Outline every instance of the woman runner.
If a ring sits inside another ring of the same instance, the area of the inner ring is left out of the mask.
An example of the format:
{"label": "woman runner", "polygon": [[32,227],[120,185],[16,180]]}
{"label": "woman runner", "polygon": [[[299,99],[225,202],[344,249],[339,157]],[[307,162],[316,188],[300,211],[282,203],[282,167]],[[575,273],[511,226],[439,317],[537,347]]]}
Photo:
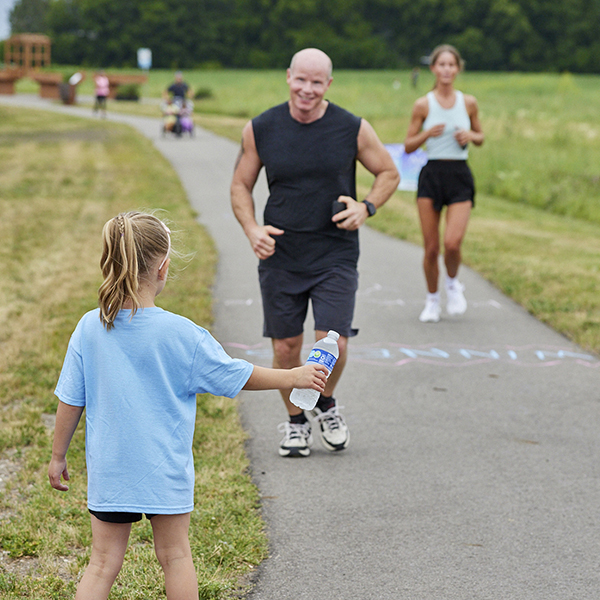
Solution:
{"label": "woman runner", "polygon": [[454,88],[454,81],[464,65],[459,53],[452,45],[442,45],[435,48],[430,57],[430,69],[435,76],[435,85],[433,90],[415,102],[410,123],[404,144],[406,153],[412,153],[425,143],[429,160],[419,175],[417,203],[425,250],[423,266],[428,291],[425,306],[419,317],[420,322],[439,322],[441,313],[440,296],[438,289],[440,240],[439,228],[442,209],[446,206],[446,225],[443,239],[444,247],[444,261],[447,275],[445,283],[448,315],[463,315],[468,305],[464,295],[464,287],[457,277],[461,259],[461,245],[465,235],[475,195],[474,181],[467,162],[469,142],[479,146],[483,144],[484,136],[479,119],[477,101],[473,96],[463,94]]}

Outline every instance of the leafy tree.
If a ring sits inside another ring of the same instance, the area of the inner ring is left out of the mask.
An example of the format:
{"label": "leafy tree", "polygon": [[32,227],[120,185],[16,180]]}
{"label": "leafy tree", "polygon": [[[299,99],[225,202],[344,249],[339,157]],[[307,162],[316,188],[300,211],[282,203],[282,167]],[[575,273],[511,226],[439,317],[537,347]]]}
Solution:
{"label": "leafy tree", "polygon": [[47,24],[46,20],[50,5],[50,0],[17,0],[9,15],[9,21],[12,34],[21,33],[47,33]]}
{"label": "leafy tree", "polygon": [[137,47],[150,47],[153,52],[153,65],[165,68],[190,68],[208,64],[229,67],[286,67],[295,50],[315,45],[331,55],[336,68],[393,68],[414,66],[439,43],[454,43],[465,57],[469,69],[564,70],[595,72],[600,71],[600,2],[595,0],[393,0],[19,0],[15,10],[38,3],[46,6],[44,25],[53,40],[53,55],[56,62],[86,64],[92,66],[135,66]]}

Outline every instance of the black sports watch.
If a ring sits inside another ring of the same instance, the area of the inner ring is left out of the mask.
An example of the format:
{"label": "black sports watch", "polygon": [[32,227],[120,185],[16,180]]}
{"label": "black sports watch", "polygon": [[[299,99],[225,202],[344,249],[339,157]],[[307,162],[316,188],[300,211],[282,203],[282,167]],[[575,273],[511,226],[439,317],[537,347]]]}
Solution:
{"label": "black sports watch", "polygon": [[368,217],[373,217],[371,216],[375,215],[377,209],[375,207],[371,202],[365,199],[361,202],[366,206],[368,213]]}

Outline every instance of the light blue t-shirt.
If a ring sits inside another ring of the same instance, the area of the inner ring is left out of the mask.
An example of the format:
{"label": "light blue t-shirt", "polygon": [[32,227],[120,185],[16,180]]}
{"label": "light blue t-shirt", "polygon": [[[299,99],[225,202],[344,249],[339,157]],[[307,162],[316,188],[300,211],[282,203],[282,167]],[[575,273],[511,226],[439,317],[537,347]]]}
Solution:
{"label": "light blue t-shirt", "polygon": [[468,160],[468,145],[463,149],[453,136],[458,129],[471,130],[471,122],[466,107],[463,93],[455,89],[455,102],[453,106],[447,109],[442,107],[437,100],[433,91],[427,94],[428,104],[428,114],[423,124],[424,131],[444,122],[445,127],[441,136],[427,138],[426,146],[428,160]]}
{"label": "light blue t-shirt", "polygon": [[193,510],[194,466],[192,447],[196,410],[196,393],[204,393],[232,397],[237,395],[250,377],[254,366],[243,360],[230,358],[209,332],[185,318],[156,307],[139,310],[132,319],[130,310],[121,310],[109,332],[101,324],[98,308],[83,316],[72,335],[55,393],[63,403],[86,408],[86,457],[88,476],[88,507],[93,510],[111,512],[140,512],[154,514],[181,514]]}

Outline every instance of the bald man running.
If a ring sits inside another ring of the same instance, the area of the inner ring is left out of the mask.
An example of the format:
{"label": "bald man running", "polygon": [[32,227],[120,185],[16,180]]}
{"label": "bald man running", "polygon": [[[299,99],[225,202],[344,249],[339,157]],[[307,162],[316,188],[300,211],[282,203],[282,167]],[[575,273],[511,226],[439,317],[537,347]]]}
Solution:
{"label": "bald man running", "polygon": [[[332,61],[323,51],[309,47],[295,54],[287,71],[287,81],[290,92],[289,101],[268,110],[246,124],[231,186],[231,198],[233,210],[259,260],[259,271],[264,317],[264,335],[271,338],[274,352],[273,366],[279,368],[300,367],[304,324],[310,299],[314,317],[316,339],[324,338],[330,328],[340,333],[338,361],[312,414],[318,425],[323,446],[333,452],[345,449],[349,442],[349,431],[332,394],[346,364],[348,339],[357,333],[352,324],[358,279],[357,264],[359,254],[358,229],[388,199],[398,186],[399,176],[393,161],[369,123],[323,98],[332,83]],[[309,456],[312,442],[311,428],[307,416],[289,400],[290,390],[284,390],[282,395],[290,419],[279,427],[285,433],[279,449],[280,456]],[[263,165],[266,169],[270,194],[264,213],[264,225],[259,225],[256,219],[252,192]],[[371,191],[362,202],[356,200],[355,170],[357,159],[375,176]]]}

